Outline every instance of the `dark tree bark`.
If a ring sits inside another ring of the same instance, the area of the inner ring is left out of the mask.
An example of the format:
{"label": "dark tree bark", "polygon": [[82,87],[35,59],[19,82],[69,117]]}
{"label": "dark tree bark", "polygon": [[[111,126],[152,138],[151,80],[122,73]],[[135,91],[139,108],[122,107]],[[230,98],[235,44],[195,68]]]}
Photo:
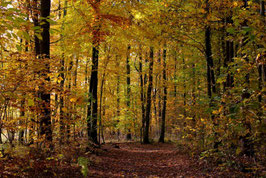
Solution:
{"label": "dark tree bark", "polygon": [[[60,143],[63,143],[64,139],[64,134],[65,126],[64,122],[65,114],[63,110],[64,106],[64,94],[65,78],[66,78],[65,73],[65,57],[63,53],[61,60],[60,61],[60,74],[59,76],[61,77],[60,84],[60,92],[61,90],[59,108],[60,122],[59,120],[60,128]],[[67,14],[67,8],[66,10],[67,5],[67,1],[65,1],[65,7],[63,13],[64,18]],[[59,15],[59,18],[61,18],[61,12]],[[59,7],[61,7],[60,1],[59,3]],[[62,28],[64,28],[64,25],[62,25]],[[62,36],[61,37],[62,39]]]}
{"label": "dark tree bark", "polygon": [[98,100],[97,95],[98,89],[98,61],[99,57],[100,37],[99,32],[100,34],[99,18],[100,17],[96,16],[94,21],[93,32],[93,39],[92,46],[93,44],[92,53],[92,65],[90,81],[89,96],[89,102],[87,116],[87,128],[88,138],[94,143],[98,144],[97,135],[97,130],[98,110]]}
{"label": "dark tree bark", "polygon": [[[79,54],[76,58],[75,65],[74,77],[74,81],[73,86],[76,91],[77,89],[77,80],[78,76],[79,60]],[[75,141],[76,137],[76,132],[75,134],[76,128],[75,122],[77,115],[77,113],[73,113],[73,121],[74,119],[73,124],[73,138]],[[73,106],[74,110],[77,110],[76,106],[78,105],[75,103],[73,103]]]}
{"label": "dark tree bark", "polygon": [[232,62],[233,61],[234,53],[234,43],[229,41],[226,41],[225,45],[226,49],[226,53],[225,57],[224,66],[227,68],[228,72],[226,82],[224,84],[224,89],[225,91],[228,87],[229,88],[233,87],[233,77],[231,73],[229,72],[228,63]]}
{"label": "dark tree bark", "polygon": [[[40,48],[41,58],[44,59],[49,59],[50,57],[50,32],[49,34],[50,27],[50,23],[46,20],[48,19],[50,15],[51,1],[49,0],[41,0],[41,8],[42,26],[41,24],[42,31],[41,36],[42,34],[42,39],[40,43]],[[43,85],[41,90],[40,88],[40,96],[42,103],[42,111],[40,121],[40,131],[41,135],[45,136],[46,141],[52,141],[52,133],[51,122],[50,97],[50,93],[44,89]],[[47,74],[50,72],[49,62],[47,62],[46,61],[44,70],[41,73],[47,82],[50,80]]]}
{"label": "dark tree bark", "polygon": [[[184,122],[184,128],[186,125],[186,121],[185,123],[187,115],[186,109],[187,101],[187,90],[186,92],[187,88],[186,81],[186,77],[184,74],[183,79],[183,91],[184,89],[183,96],[183,106]],[[183,71],[185,74],[186,67],[185,58],[183,55],[182,59],[183,57]]]}
{"label": "dark tree bark", "polygon": [[[130,107],[130,97],[131,93],[130,82],[130,63],[129,65],[130,51],[131,47],[132,46],[128,45],[127,50],[126,65],[127,71],[127,75],[126,79],[127,83],[127,94],[126,101],[127,108],[128,110],[127,115],[128,119],[130,117],[129,113]],[[127,133],[126,138],[127,140],[131,140],[132,139],[131,130],[130,128],[125,128],[127,129]]]}
{"label": "dark tree bark", "polygon": [[[120,118],[120,75],[121,74],[117,73],[117,82],[116,86],[117,100],[116,116],[117,117],[116,124],[118,125],[120,121],[119,116]],[[116,55],[116,66],[119,71],[120,65],[120,61],[119,63],[118,55]],[[120,138],[120,131],[118,128],[117,133],[117,137],[119,141]]]}
{"label": "dark tree bark", "polygon": [[145,122],[145,127],[144,134],[143,143],[146,144],[150,143],[149,139],[149,135],[150,119],[152,99],[151,100],[152,95],[153,81],[153,64],[154,54],[153,47],[150,47],[150,53],[149,70],[149,78],[147,92],[147,103],[146,107]]}
{"label": "dark tree bark", "polygon": [[164,143],[165,135],[165,128],[166,112],[167,96],[167,86],[166,81],[167,83],[166,72],[166,49],[164,49],[163,52],[163,101],[162,118],[161,129],[159,141],[160,142]]}
{"label": "dark tree bark", "polygon": [[212,55],[211,38],[211,30],[210,26],[207,26],[205,30],[205,44],[206,50],[205,52],[207,64],[207,76],[208,94],[209,98],[213,97],[212,96],[212,93],[216,93],[215,75],[214,72],[214,65]]}
{"label": "dark tree bark", "polygon": [[97,112],[98,102],[97,95],[98,77],[98,66],[99,48],[99,44],[95,43],[94,44],[92,54],[93,54],[92,59],[92,63],[91,76],[89,94],[89,100],[88,113],[87,115],[88,121],[87,125],[88,129],[88,136],[94,143],[98,143],[97,138],[97,120],[98,116]]}
{"label": "dark tree bark", "polygon": [[142,74],[143,70],[143,66],[142,61],[143,61],[142,56],[142,47],[140,44],[139,49],[139,69],[140,85],[140,94],[141,104],[141,108],[142,114],[141,112],[142,119],[141,134],[141,138],[143,138],[145,125],[145,109],[144,92],[144,87],[143,72]]}
{"label": "dark tree bark", "polygon": [[[23,120],[25,116],[25,111],[24,106],[25,108],[25,98],[23,98],[21,102],[21,107],[20,116]],[[19,136],[18,140],[20,144],[23,144],[24,140],[24,128],[23,128],[22,129],[21,128],[19,132]],[[21,124],[24,122],[20,120],[20,124]],[[22,94],[25,96],[25,93]]]}
{"label": "dark tree bark", "polygon": [[[209,24],[207,24],[205,28],[205,53],[207,64],[207,82],[208,96],[210,99],[210,101],[209,106],[212,107],[213,105],[213,94],[216,94],[216,84],[214,70],[214,64],[212,56],[212,52],[211,37],[211,28]],[[217,140],[217,133],[215,130],[214,137],[214,149],[218,149],[219,144],[220,144]],[[214,115],[212,113],[211,115],[212,121],[214,125],[214,127],[217,127],[218,125]],[[208,16],[209,12],[210,7],[209,0],[206,0],[206,10]],[[207,23],[209,23],[208,21]]]}
{"label": "dark tree bark", "polygon": [[[193,81],[192,92],[192,105],[193,109],[195,109],[196,101],[196,70],[194,62],[192,65],[192,77]],[[193,113],[192,120],[192,128],[196,128],[196,113]],[[195,134],[197,134],[194,130],[193,132],[193,136],[196,138],[197,135]]]}
{"label": "dark tree bark", "polygon": [[177,77],[177,55],[175,50],[174,55],[175,64],[174,67],[174,97],[177,98],[177,81],[176,83]]}
{"label": "dark tree bark", "polygon": [[[163,74],[160,73],[164,73],[160,71],[162,70],[160,70],[159,74],[156,77],[155,86],[156,90],[156,94],[158,98],[158,118],[159,122],[157,123],[159,123],[158,128],[159,132],[159,136],[160,138],[161,131],[161,129],[160,131],[162,124],[161,126],[162,114],[162,97],[163,93],[161,92],[163,92],[162,87],[163,89],[162,84],[163,86],[162,77]],[[158,64],[161,69],[162,62],[161,57],[161,49],[159,49],[158,54]],[[154,105],[156,105],[156,101],[154,101]],[[157,81],[158,79],[158,84],[156,87]],[[156,96],[155,97],[156,99]]]}
{"label": "dark tree bark", "polygon": [[[257,56],[256,63],[257,61],[258,68],[258,72],[259,76],[258,81],[258,87],[260,91],[262,91],[264,84],[264,83],[266,80],[266,65],[264,61],[265,61],[265,55],[263,54],[259,54],[259,56]],[[263,18],[263,19],[265,23],[265,4],[264,0],[261,0],[260,3],[260,14]],[[258,99],[259,103],[262,103],[263,99],[263,93],[265,93],[266,92],[261,92],[261,94],[259,94]],[[261,111],[259,114],[260,115],[262,115]]]}
{"label": "dark tree bark", "polygon": [[61,68],[60,69],[60,75],[61,79],[60,84],[60,88],[61,92],[60,97],[59,109],[60,121],[59,120],[60,126],[60,143],[62,143],[64,139],[64,128],[65,128],[64,124],[63,120],[64,122],[64,110],[63,112],[64,104],[64,93],[63,95],[64,91],[65,77],[64,71],[65,69],[65,64],[64,55],[60,61]]}

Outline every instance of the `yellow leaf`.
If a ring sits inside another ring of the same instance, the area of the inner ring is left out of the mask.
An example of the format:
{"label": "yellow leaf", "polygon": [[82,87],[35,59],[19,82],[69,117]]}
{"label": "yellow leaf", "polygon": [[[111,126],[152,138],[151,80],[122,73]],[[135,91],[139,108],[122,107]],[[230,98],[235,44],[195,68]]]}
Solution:
{"label": "yellow leaf", "polygon": [[238,2],[234,2],[233,4],[235,8],[236,7],[238,6]]}
{"label": "yellow leaf", "polygon": [[28,99],[28,106],[34,106],[34,101],[32,99]]}
{"label": "yellow leaf", "polygon": [[239,146],[236,150],[236,155],[239,155],[241,152],[241,148]]}
{"label": "yellow leaf", "polygon": [[219,112],[218,110],[215,110],[211,113],[216,114],[220,113]]}
{"label": "yellow leaf", "polygon": [[70,102],[76,102],[77,100],[77,98],[72,98],[71,97]]}

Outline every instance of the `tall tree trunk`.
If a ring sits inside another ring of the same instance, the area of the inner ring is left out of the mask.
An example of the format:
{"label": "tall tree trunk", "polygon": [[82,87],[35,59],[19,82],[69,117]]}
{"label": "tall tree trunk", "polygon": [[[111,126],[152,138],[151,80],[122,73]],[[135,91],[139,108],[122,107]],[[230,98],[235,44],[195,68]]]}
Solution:
{"label": "tall tree trunk", "polygon": [[176,82],[177,78],[177,55],[175,50],[174,53],[174,59],[175,63],[174,68],[174,94],[175,100],[176,102],[177,94],[177,80]]}
{"label": "tall tree trunk", "polygon": [[[185,58],[183,55],[182,59],[183,57],[183,74],[184,72],[183,81],[183,91],[184,89],[183,98],[183,108],[184,106],[183,110],[184,116],[184,120],[185,122],[186,120],[187,114],[186,110],[187,100],[187,90],[186,92],[187,88],[186,83],[186,77],[185,75],[186,71],[185,73],[186,67]],[[184,126],[186,126],[186,123],[184,122]]]}
{"label": "tall tree trunk", "polygon": [[166,49],[164,49],[163,52],[163,92],[164,90],[163,95],[163,101],[162,118],[161,129],[159,141],[160,142],[164,143],[165,135],[165,128],[166,112],[167,96],[167,86],[166,69]]}
{"label": "tall tree trunk", "polygon": [[145,109],[144,92],[144,87],[143,72],[143,68],[142,70],[143,66],[142,61],[143,61],[142,56],[142,47],[140,44],[139,49],[139,69],[140,85],[140,91],[141,107],[141,114],[142,118],[141,116],[142,121],[141,130],[141,139],[143,138],[145,125]]}
{"label": "tall tree trunk", "polygon": [[[126,79],[127,83],[127,92],[126,96],[127,95],[126,99],[127,111],[127,119],[129,119],[131,117],[129,113],[130,113],[130,97],[131,93],[130,82],[130,65],[129,61],[130,57],[130,51],[131,47],[132,46],[128,45],[127,50],[126,65],[127,71],[127,75]],[[132,138],[131,132],[131,128],[125,128],[127,129],[127,133],[126,138],[127,140],[131,140]]]}
{"label": "tall tree trunk", "polygon": [[152,100],[151,99],[153,84],[153,65],[154,51],[153,47],[150,47],[150,53],[149,70],[149,78],[147,92],[147,103],[146,108],[145,123],[145,127],[144,134],[143,143],[147,144],[150,143],[149,138],[149,134],[150,120],[151,112],[150,114],[151,108],[151,104]]}
{"label": "tall tree trunk", "polygon": [[[107,66],[109,62],[110,58],[109,54],[108,54],[104,65],[103,68],[103,72],[101,84],[100,89],[100,97],[99,112],[99,132],[98,136],[99,144],[101,143],[101,133],[102,135],[102,139],[103,137],[104,138],[103,134],[103,130],[102,119],[104,115],[103,113],[102,115],[103,105],[103,95],[104,89],[105,79]],[[103,138],[103,143],[104,143],[104,139]],[[106,54],[106,49],[105,52]]]}
{"label": "tall tree trunk", "polygon": [[[214,106],[213,105],[213,101],[212,94],[215,94],[216,92],[216,87],[214,71],[214,65],[212,55],[211,35],[211,28],[209,24],[208,24],[205,29],[205,53],[207,64],[207,80],[208,92],[208,96],[210,99],[210,107]],[[218,132],[214,131],[214,149],[218,149],[219,142],[217,140],[217,133]],[[214,123],[215,130],[218,125],[218,124],[213,114],[211,114],[213,125]],[[206,0],[206,8],[207,16],[209,13],[209,9],[210,7],[209,0]],[[209,23],[208,21],[207,23]]]}
{"label": "tall tree trunk", "polygon": [[212,97],[212,93],[216,93],[216,85],[215,81],[214,66],[212,55],[211,38],[211,30],[210,26],[207,26],[205,30],[205,44],[206,50],[205,52],[207,64],[207,73],[208,91],[208,95],[210,99]]}
{"label": "tall tree trunk", "polygon": [[[64,106],[64,89],[66,76],[65,75],[65,56],[63,52],[60,62],[60,72],[59,76],[61,77],[60,84],[60,95],[59,111],[59,115],[60,135],[60,146],[63,143],[64,139],[65,124],[64,123],[65,114],[63,110]],[[67,1],[65,0],[64,8],[63,13],[64,18],[67,14],[67,8],[66,10],[67,5]],[[61,46],[62,50],[64,50],[63,45]],[[64,27],[64,23],[61,28],[63,29]],[[61,8],[61,5],[59,1],[59,5]],[[59,18],[61,18],[61,15],[59,15]],[[62,34],[61,37],[62,39]]]}
{"label": "tall tree trunk", "polygon": [[[266,80],[266,71],[265,56],[264,54],[259,54],[257,57],[256,61],[258,66],[258,75],[259,73],[258,85],[259,91],[261,91],[260,95],[259,93],[258,99],[259,103],[262,103],[263,99],[263,93],[266,93],[262,91],[263,89],[264,83]],[[263,24],[265,21],[265,4],[264,0],[260,0],[260,14],[263,18]],[[259,115],[262,115],[262,112],[260,112]],[[261,45],[260,47],[262,47]]]}
{"label": "tall tree trunk", "polygon": [[[197,108],[195,108],[196,102],[196,72],[195,63],[193,63],[192,66],[192,79],[193,81],[192,86],[193,84],[192,89],[192,106],[193,110]],[[192,128],[196,128],[196,113],[193,113],[192,120]],[[193,135],[196,139],[196,133],[197,132],[193,131]]]}
{"label": "tall tree trunk", "polygon": [[[116,86],[117,100],[116,116],[117,117],[116,124],[117,125],[118,125],[120,121],[119,116],[120,118],[120,75],[118,71],[117,76],[117,82]],[[119,71],[120,65],[120,63],[118,59],[118,55],[116,55],[116,66]],[[119,127],[117,131],[117,137],[119,141],[120,138],[120,132]]]}
{"label": "tall tree trunk", "polygon": [[[77,87],[78,73],[79,60],[79,56],[78,54],[76,60],[75,65],[74,78],[74,82],[73,86],[76,91],[77,91]],[[76,132],[75,134],[76,129],[76,125],[75,123],[77,115],[77,113],[78,112],[74,112],[73,117],[73,138],[75,141],[76,137]],[[73,103],[73,107],[75,111],[77,110],[77,104],[75,103]]]}
{"label": "tall tree trunk", "polygon": [[[22,129],[19,130],[19,135],[18,140],[20,144],[23,144],[24,140],[24,128],[25,127],[21,126],[24,122],[25,112],[25,97],[26,93],[24,91],[22,94],[23,97],[21,101],[21,107],[20,114],[21,120],[19,120],[19,123],[22,128]],[[25,44],[25,52],[28,52],[28,42],[26,39]],[[29,19],[29,15],[27,18],[27,22]],[[27,63],[25,67],[27,70]]]}
{"label": "tall tree trunk", "polygon": [[[158,112],[158,135],[160,137],[161,122],[162,114],[162,109],[161,105],[162,101],[162,82],[163,84],[162,79],[162,74],[160,73],[163,73],[161,69],[162,65],[161,54],[161,48],[159,48],[158,55],[158,60],[159,72],[157,76],[156,74],[155,82],[154,82],[155,84],[154,89],[155,87],[154,99],[155,97],[154,106],[155,107],[157,103],[158,104],[157,109],[157,114],[156,112],[155,110],[155,116],[157,115]],[[156,97],[158,101],[156,104],[156,99]],[[157,121],[156,117],[155,117],[156,121],[157,122]],[[157,127],[157,123],[156,123],[155,124]]]}
{"label": "tall tree trunk", "polygon": [[[229,88],[233,87],[233,79],[234,81],[232,73],[230,72],[230,68],[228,66],[229,63],[232,62],[233,62],[234,52],[234,42],[232,41],[226,40],[225,45],[225,53],[224,57],[225,55],[224,62],[224,67],[227,68],[227,75],[226,82],[224,84],[224,91],[226,91],[228,87]],[[225,21],[226,25],[231,24],[233,23],[232,18],[227,16]],[[230,34],[226,33],[226,37],[227,36]]]}
{"label": "tall tree trunk", "polygon": [[[39,27],[39,1],[37,0],[33,0],[32,19],[34,26],[35,27]],[[37,32],[34,31],[34,53],[36,61],[37,61],[40,56],[41,51],[40,50],[40,41],[37,35]],[[30,145],[34,143],[34,138],[33,140],[34,134],[34,124],[36,123],[30,122],[29,135],[28,141]],[[40,94],[39,91],[34,92],[35,98],[40,98]],[[41,72],[37,70],[36,69],[36,74],[38,74]],[[38,115],[37,117],[39,117]]]}
{"label": "tall tree trunk", "polygon": [[[19,121],[19,123],[22,128],[22,129],[19,130],[19,135],[18,140],[20,144],[23,144],[24,140],[24,135],[25,133],[24,128],[25,127],[21,126],[24,122],[25,112],[25,94],[27,93],[23,92],[22,96],[23,96],[21,103],[21,105],[20,116],[22,120]],[[27,0],[25,3],[25,4],[27,8],[27,22],[29,22],[29,16],[30,12],[29,11],[30,7],[30,3],[29,0]],[[28,50],[29,42],[28,40],[25,40],[25,51],[27,54]],[[25,64],[25,68],[27,69],[27,64]],[[28,34],[28,31],[25,32]]]}
{"label": "tall tree trunk", "polygon": [[[41,10],[42,26],[41,24],[42,31],[41,36],[42,34],[42,39],[40,45],[41,58],[48,59],[50,58],[50,32],[49,34],[50,27],[50,23],[46,20],[48,19],[50,15],[51,1],[49,0],[41,0]],[[43,86],[40,90],[40,96],[42,103],[42,111],[40,121],[40,135],[45,136],[45,140],[47,141],[52,142],[52,136],[51,119],[50,98],[50,94]],[[48,74],[50,71],[49,61],[45,63],[45,68],[41,73],[45,79],[49,84],[50,78],[49,80]]]}
{"label": "tall tree trunk", "polygon": [[98,100],[97,96],[98,86],[98,63],[99,57],[100,37],[99,32],[100,34],[100,20],[98,16],[99,15],[97,15],[94,20],[93,33],[93,39],[92,46],[93,44],[92,51],[92,65],[90,82],[89,95],[89,102],[87,116],[87,128],[88,138],[94,143],[98,144],[97,135],[97,130],[98,110]]}
{"label": "tall tree trunk", "polygon": [[100,90],[100,102],[99,106],[100,104],[99,109],[100,107],[99,112],[99,135],[98,133],[99,137],[98,135],[99,144],[101,144],[101,134],[102,132],[101,131],[103,130],[102,119],[102,115],[103,117],[102,112],[103,93],[104,87],[105,74],[106,76],[105,70],[102,77],[102,78]]}

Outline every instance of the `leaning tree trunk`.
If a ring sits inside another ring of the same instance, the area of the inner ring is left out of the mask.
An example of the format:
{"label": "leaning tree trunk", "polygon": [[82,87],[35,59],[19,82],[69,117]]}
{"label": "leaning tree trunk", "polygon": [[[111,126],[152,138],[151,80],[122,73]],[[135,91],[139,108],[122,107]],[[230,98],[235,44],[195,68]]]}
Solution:
{"label": "leaning tree trunk", "polygon": [[151,108],[151,100],[153,84],[153,60],[154,56],[153,47],[150,47],[150,53],[149,70],[149,77],[147,93],[147,101],[146,110],[145,121],[145,125],[144,134],[143,143],[147,144],[150,143],[149,138],[149,128],[150,124]]}

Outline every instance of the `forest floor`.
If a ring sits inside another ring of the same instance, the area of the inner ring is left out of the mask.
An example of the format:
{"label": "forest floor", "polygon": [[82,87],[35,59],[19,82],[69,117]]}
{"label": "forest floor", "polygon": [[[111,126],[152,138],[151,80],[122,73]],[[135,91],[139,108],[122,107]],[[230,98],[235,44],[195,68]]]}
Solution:
{"label": "forest floor", "polygon": [[201,160],[188,154],[191,150],[179,148],[175,144],[171,143],[142,144],[134,142],[128,142],[126,143],[108,143],[101,146],[102,147],[91,151],[85,151],[72,145],[68,147],[62,147],[60,154],[56,152],[49,156],[48,156],[42,152],[24,151],[19,147],[20,152],[26,153],[28,155],[12,156],[6,156],[0,159],[0,177],[65,177],[69,177],[74,178],[79,177],[83,177],[82,171],[86,171],[87,177],[109,178],[120,177],[143,177],[152,178],[165,177],[169,178],[182,177],[193,177],[197,178],[202,177],[254,177],[250,174],[237,171],[233,171],[227,168],[222,170],[221,167],[214,166],[205,160]]}
{"label": "forest floor", "polygon": [[217,169],[216,170],[212,168],[208,165],[193,158],[184,152],[177,149],[177,147],[173,144],[166,143],[164,144],[148,144],[148,145],[137,143],[122,143],[114,145],[108,144],[103,147],[106,153],[101,154],[94,158],[94,163],[89,166],[89,177],[104,177],[108,178],[115,177],[151,177],[149,178],[165,177],[169,178],[176,177],[236,177],[240,176],[241,178],[243,175],[238,174],[233,175],[232,172],[229,174],[224,171]]}

